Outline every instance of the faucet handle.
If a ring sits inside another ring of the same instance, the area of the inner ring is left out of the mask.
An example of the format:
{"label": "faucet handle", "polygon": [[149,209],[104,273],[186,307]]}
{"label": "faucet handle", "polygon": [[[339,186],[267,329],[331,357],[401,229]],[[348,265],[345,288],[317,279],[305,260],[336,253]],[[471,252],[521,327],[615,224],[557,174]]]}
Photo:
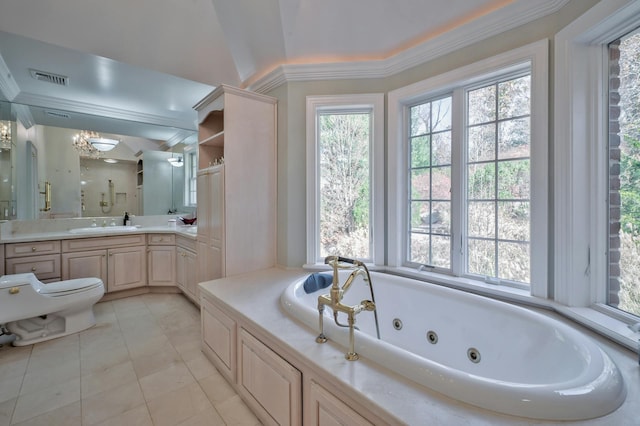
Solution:
{"label": "faucet handle", "polygon": [[361,304],[362,308],[367,311],[374,311],[376,308],[375,303],[369,300],[362,300],[360,304]]}

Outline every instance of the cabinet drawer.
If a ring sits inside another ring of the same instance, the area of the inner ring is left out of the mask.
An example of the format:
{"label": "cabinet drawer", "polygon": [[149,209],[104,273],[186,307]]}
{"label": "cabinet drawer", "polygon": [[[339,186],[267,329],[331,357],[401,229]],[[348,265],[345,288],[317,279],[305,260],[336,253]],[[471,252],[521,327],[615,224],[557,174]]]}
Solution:
{"label": "cabinet drawer", "polygon": [[6,273],[11,274],[26,273],[33,272],[39,280],[45,279],[60,278],[61,275],[60,254],[53,254],[51,255],[32,256],[26,257],[21,257],[6,259]]}
{"label": "cabinet drawer", "polygon": [[8,258],[37,255],[46,254],[60,253],[60,249],[61,245],[59,240],[55,240],[53,241],[43,241],[23,243],[11,243],[6,245],[6,257]]}
{"label": "cabinet drawer", "polygon": [[108,237],[84,238],[65,240],[62,241],[62,252],[68,252],[113,248],[115,247],[130,246],[145,245],[145,234],[135,234],[132,235]]}
{"label": "cabinet drawer", "polygon": [[240,332],[238,380],[240,392],[258,404],[250,404],[261,414],[260,419],[266,424],[283,425],[300,425],[302,421],[302,403],[301,399],[302,389],[302,375],[297,369],[245,330],[241,328]]}
{"label": "cabinet drawer", "polygon": [[175,245],[175,234],[165,234],[147,234],[147,243],[150,245]]}

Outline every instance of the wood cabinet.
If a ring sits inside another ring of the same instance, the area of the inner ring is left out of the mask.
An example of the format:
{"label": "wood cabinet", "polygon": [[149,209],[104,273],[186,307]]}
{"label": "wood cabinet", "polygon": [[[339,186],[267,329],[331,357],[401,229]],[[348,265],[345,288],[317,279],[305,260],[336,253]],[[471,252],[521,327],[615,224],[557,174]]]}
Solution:
{"label": "wood cabinet", "polygon": [[174,286],[176,283],[176,259],[175,234],[149,234],[147,242],[148,246],[148,257],[147,261],[148,271],[148,286]]}
{"label": "wood cabinet", "polygon": [[59,240],[46,241],[23,243],[10,243],[5,246],[6,253],[5,254],[6,259],[4,263],[6,274],[13,274],[33,272],[38,279],[44,282],[60,281],[61,275],[61,262],[60,253],[61,245]]}
{"label": "wood cabinet", "polygon": [[241,327],[240,332],[238,374],[238,387],[241,394],[257,413],[262,421],[266,424],[287,426],[292,425],[300,425],[302,420],[302,376],[300,372],[285,360]]}
{"label": "wood cabinet", "polygon": [[306,399],[304,410],[304,424],[310,426],[337,426],[341,425],[366,426],[374,425],[367,420],[350,407],[320,385],[314,380],[310,380],[309,393]]}
{"label": "wood cabinet", "polygon": [[[199,282],[274,266],[276,262],[276,128],[277,120],[276,99],[221,84],[217,89],[197,104],[199,127],[199,167],[197,188],[198,194],[198,260],[208,266],[199,271]],[[220,158],[224,158],[224,165],[216,165]]]}
{"label": "wood cabinet", "polygon": [[236,323],[233,319],[218,308],[207,298],[204,297],[201,300],[201,324],[202,346],[203,351],[220,372],[233,384],[236,380],[236,353],[237,331]]}
{"label": "wood cabinet", "polygon": [[181,237],[176,237],[176,284],[186,296],[199,305],[199,289],[197,285],[197,268],[198,266],[196,252],[196,241]]}
{"label": "wood cabinet", "polygon": [[0,276],[5,275],[5,248],[4,244],[0,244]]}
{"label": "wood cabinet", "polygon": [[134,235],[63,240],[62,245],[62,280],[90,277],[99,277],[106,285],[106,292],[111,292],[145,286],[147,285],[147,258],[145,237],[143,233]]}

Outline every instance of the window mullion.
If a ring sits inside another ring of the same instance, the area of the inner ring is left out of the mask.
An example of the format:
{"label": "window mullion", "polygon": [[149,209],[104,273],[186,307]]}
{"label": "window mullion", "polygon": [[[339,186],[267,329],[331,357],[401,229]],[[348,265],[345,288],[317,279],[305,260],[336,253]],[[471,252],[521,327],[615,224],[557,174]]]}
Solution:
{"label": "window mullion", "polygon": [[451,256],[452,268],[452,272],[454,276],[459,276],[463,275],[465,270],[466,230],[465,198],[466,190],[465,178],[466,174],[464,165],[465,163],[466,143],[465,130],[466,123],[465,104],[465,91],[460,88],[454,91],[452,97],[452,163],[451,180],[452,214],[451,218],[452,236],[452,252]]}

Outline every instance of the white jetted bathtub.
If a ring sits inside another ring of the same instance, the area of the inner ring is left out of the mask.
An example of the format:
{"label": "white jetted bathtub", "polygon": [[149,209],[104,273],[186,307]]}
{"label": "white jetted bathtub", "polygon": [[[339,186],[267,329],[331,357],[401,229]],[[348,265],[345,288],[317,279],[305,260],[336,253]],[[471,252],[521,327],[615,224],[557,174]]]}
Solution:
{"label": "white jetted bathtub", "polygon": [[[604,351],[587,336],[560,322],[532,311],[495,300],[415,280],[382,273],[371,273],[376,302],[381,339],[377,340],[373,312],[364,311],[357,315],[355,341],[356,352],[420,384],[458,400],[497,412],[536,419],[557,420],[576,420],[600,417],[617,409],[625,401],[626,389],[618,368]],[[282,295],[281,302],[288,313],[318,331],[317,297],[330,291],[328,287],[309,294],[305,293],[303,279],[291,284]],[[328,339],[348,348],[348,329],[335,326],[331,309],[325,308],[324,329]],[[367,284],[358,276],[343,300],[346,305],[354,305],[371,298]],[[340,284],[344,283],[349,272],[341,271]],[[341,323],[347,323],[345,315],[340,314]]]}

